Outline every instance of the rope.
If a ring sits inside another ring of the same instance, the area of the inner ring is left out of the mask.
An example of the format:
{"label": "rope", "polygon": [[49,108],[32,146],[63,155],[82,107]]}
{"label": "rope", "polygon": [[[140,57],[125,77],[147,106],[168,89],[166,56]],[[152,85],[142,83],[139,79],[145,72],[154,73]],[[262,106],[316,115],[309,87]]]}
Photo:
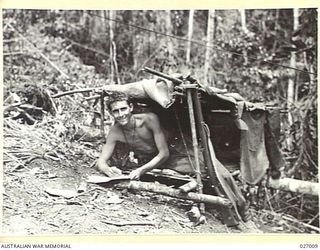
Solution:
{"label": "rope", "polygon": [[[178,40],[188,42],[190,42],[199,46],[215,49],[216,50],[224,53],[228,53],[243,57],[245,57],[243,54],[235,52],[229,51],[225,49],[218,47],[218,45],[211,46],[199,41],[186,39],[187,38],[183,38],[172,35],[166,33],[153,30],[142,27],[137,25],[126,23],[117,19],[114,19],[106,17],[101,16],[97,14],[92,13],[88,13],[89,15],[99,17],[106,20],[112,21],[118,23],[122,25],[131,27],[159,35],[160,35],[172,38]],[[317,73],[315,73],[299,69],[285,65],[279,64],[266,60],[261,60],[256,57],[252,56],[246,56],[246,58],[257,61],[270,64],[271,65],[278,66],[298,71],[304,73],[308,74],[317,75]]]}

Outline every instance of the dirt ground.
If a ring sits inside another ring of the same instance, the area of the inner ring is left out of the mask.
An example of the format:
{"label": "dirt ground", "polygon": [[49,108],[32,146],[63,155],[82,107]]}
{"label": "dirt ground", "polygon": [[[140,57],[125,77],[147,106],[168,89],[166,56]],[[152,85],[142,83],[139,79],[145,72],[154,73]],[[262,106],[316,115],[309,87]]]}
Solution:
{"label": "dirt ground", "polygon": [[[67,163],[37,159],[27,166],[12,168],[12,164],[4,164],[3,223],[3,233],[10,235],[82,234],[96,235],[101,234],[171,234],[196,233],[264,233],[273,231],[270,226],[264,225],[253,216],[252,220],[246,223],[241,223],[238,228],[230,228],[221,223],[218,212],[213,208],[205,214],[206,222],[195,227],[186,214],[192,206],[192,202],[176,199],[161,195],[137,191],[119,190],[113,187],[109,188],[102,187],[96,184],[85,183],[88,176],[100,174],[97,170],[87,164],[85,155],[77,161]],[[58,195],[57,190],[67,190],[77,192],[77,197],[65,198],[68,193]]]}

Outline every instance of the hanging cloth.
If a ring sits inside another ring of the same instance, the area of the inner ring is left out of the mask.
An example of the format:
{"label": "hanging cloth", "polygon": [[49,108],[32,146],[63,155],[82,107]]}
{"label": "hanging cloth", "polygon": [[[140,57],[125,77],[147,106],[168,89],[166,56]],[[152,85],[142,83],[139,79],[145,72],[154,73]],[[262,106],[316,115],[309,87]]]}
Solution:
{"label": "hanging cloth", "polygon": [[260,181],[266,173],[269,166],[269,162],[268,157],[266,151],[265,142],[264,125],[266,121],[266,116],[264,112],[254,111],[256,112],[244,112],[242,116],[242,120],[247,124],[249,130],[242,130],[241,133],[241,143],[240,141],[241,153],[240,168],[242,179],[247,183],[255,185]]}

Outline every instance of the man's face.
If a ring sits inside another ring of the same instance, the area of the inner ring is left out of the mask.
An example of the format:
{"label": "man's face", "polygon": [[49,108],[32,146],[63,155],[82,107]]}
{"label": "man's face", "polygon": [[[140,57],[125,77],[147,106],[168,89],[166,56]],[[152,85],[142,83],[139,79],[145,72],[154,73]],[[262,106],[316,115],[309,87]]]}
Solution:
{"label": "man's face", "polygon": [[131,113],[133,109],[132,105],[129,105],[127,101],[116,101],[110,105],[112,115],[116,121],[117,122],[121,125],[125,125],[129,122],[131,115]]}

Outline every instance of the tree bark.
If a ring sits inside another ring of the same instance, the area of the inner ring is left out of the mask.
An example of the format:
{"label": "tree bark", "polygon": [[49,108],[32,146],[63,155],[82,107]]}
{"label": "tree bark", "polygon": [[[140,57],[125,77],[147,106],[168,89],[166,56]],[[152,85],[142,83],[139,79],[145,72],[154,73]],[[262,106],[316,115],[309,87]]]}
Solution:
{"label": "tree bark", "polygon": [[192,8],[189,12],[188,30],[188,41],[186,55],[186,62],[188,63],[190,62],[191,46],[191,42],[193,31],[193,23],[194,11]]}
{"label": "tree bark", "polygon": [[212,46],[213,46],[214,26],[214,20],[215,10],[209,10],[208,15],[207,31],[206,46],[205,56],[204,69],[204,84],[210,85],[214,86],[213,82],[212,84],[210,83],[209,70],[211,62],[210,57],[211,59]]}

